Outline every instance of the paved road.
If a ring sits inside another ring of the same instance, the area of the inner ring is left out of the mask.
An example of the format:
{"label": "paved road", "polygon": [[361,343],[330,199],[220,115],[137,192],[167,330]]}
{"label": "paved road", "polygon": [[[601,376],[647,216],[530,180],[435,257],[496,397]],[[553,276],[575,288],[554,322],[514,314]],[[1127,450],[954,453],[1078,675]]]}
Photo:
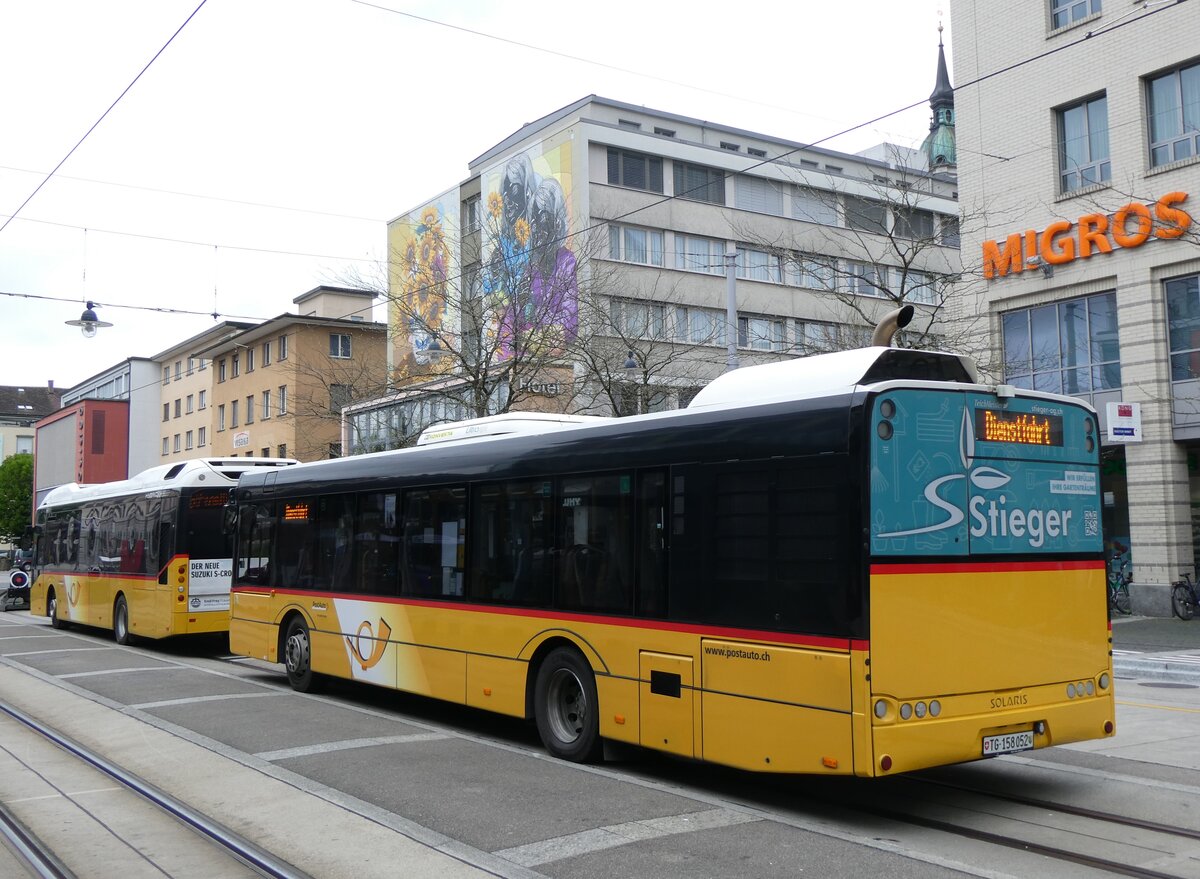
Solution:
{"label": "paved road", "polygon": [[1118,677],[1139,677],[1157,680],[1200,684],[1200,618],[1185,622],[1176,618],[1118,617],[1113,620],[1114,670]]}

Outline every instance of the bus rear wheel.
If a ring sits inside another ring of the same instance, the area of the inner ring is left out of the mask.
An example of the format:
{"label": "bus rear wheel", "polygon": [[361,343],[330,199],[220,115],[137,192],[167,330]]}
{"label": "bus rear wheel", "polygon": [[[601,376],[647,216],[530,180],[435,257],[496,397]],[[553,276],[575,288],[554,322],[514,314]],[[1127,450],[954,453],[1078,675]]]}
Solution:
{"label": "bus rear wheel", "polygon": [[119,595],[114,605],[113,618],[114,639],[118,645],[129,645],[133,639],[129,630],[129,615],[127,601],[123,595]]}
{"label": "bus rear wheel", "polygon": [[58,601],[56,593],[52,591],[49,594],[47,604],[47,614],[52,628],[59,629],[63,629],[67,628],[67,623],[59,616],[58,609]]}
{"label": "bus rear wheel", "polygon": [[594,762],[600,757],[602,747],[598,729],[598,701],[594,673],[579,651],[561,646],[550,653],[540,667],[535,684],[535,715],[540,738],[550,755],[573,762]]}
{"label": "bus rear wheel", "polygon": [[289,684],[298,692],[311,692],[318,688],[319,677],[313,673],[311,661],[312,655],[310,631],[303,618],[296,616],[290,620],[286,630],[284,645],[284,665]]}

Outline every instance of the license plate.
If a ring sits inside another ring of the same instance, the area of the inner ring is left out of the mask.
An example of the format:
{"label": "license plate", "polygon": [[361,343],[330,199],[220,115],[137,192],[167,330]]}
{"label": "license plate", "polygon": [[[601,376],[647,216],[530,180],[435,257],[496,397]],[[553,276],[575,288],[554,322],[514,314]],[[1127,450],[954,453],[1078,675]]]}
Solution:
{"label": "license plate", "polygon": [[1032,730],[1012,733],[988,736],[982,738],[982,755],[986,757],[1034,749],[1034,735]]}

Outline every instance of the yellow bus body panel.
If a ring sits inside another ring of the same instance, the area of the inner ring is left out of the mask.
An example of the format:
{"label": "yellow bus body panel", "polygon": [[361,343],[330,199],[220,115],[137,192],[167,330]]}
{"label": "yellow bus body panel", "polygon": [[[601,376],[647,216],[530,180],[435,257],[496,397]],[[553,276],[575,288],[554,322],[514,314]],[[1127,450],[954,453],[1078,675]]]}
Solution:
{"label": "yellow bus body panel", "polygon": [[[1034,748],[1110,736],[1115,729],[1115,703],[1112,686],[1111,641],[1104,597],[1103,565],[1079,567],[1031,564],[986,569],[874,574],[871,581],[870,706],[862,706],[872,722],[873,756],[865,774],[882,774],[880,761],[886,754],[893,764],[887,774],[983,758],[982,737],[1033,728],[1044,723],[1045,733],[1034,736]],[[900,719],[901,705],[936,700],[940,703],[940,715]],[[888,715],[881,720],[869,712],[879,698],[888,702]],[[1107,675],[1107,690],[1099,685]]]}

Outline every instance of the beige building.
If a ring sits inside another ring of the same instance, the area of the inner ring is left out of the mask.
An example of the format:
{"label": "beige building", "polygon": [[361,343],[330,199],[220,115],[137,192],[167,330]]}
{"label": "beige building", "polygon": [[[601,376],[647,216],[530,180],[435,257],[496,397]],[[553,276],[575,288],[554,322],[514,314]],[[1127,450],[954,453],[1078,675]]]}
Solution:
{"label": "beige building", "polygon": [[207,456],[292,457],[306,462],[341,456],[341,409],[359,400],[380,395],[386,387],[386,326],[370,321],[373,293],[343,288],[319,287],[293,300],[301,314],[285,314],[243,330],[196,353],[208,362],[210,427]]}
{"label": "beige building", "polygon": [[254,326],[244,322],[224,322],[158,354],[153,358],[161,370],[161,457],[163,463],[213,455],[210,445],[213,434],[214,419],[211,405],[212,383],[208,360],[201,352]]}
{"label": "beige building", "polygon": [[1011,385],[1078,395],[1097,405],[1105,438],[1101,456],[1105,535],[1115,567],[1131,565],[1133,610],[1169,616],[1169,583],[1193,567],[1200,543],[1200,257],[1195,217],[1200,216],[1200,11],[1196,4],[1134,4],[1117,0],[1048,0],[1020,6],[952,0],[963,263],[977,278],[961,301],[963,312],[988,316],[998,376]]}

